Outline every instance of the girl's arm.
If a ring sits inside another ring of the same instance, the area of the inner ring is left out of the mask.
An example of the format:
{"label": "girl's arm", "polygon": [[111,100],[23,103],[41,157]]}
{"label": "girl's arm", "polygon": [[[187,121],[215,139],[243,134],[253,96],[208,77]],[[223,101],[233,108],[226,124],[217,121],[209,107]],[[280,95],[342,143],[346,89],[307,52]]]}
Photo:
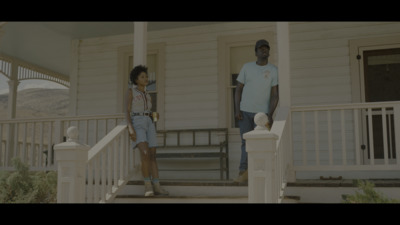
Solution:
{"label": "girl's arm", "polygon": [[125,119],[126,119],[129,132],[130,138],[134,141],[136,141],[136,134],[132,124],[131,115],[132,98],[132,92],[130,88],[128,88],[125,99]]}

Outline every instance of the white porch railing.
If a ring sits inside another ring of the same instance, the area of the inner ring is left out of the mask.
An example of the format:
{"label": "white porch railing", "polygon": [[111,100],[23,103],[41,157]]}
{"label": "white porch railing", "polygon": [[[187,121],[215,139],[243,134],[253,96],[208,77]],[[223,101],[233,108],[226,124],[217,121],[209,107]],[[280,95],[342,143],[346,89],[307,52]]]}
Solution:
{"label": "white porch railing", "polygon": [[87,183],[86,198],[86,202],[91,203],[104,203],[112,201],[115,197],[119,189],[125,185],[138,165],[135,162],[134,152],[130,149],[130,141],[126,124],[116,126],[112,131],[88,151],[88,160],[86,165]]}
{"label": "white porch railing", "polygon": [[[281,203],[286,182],[295,180],[295,172],[304,171],[371,171],[400,170],[400,111],[400,102],[380,102],[378,103],[366,103],[316,106],[297,106],[290,109],[279,108],[274,124],[271,131],[258,128],[244,135],[246,142],[246,148],[248,152],[249,172],[249,203]],[[257,117],[254,122],[261,128],[267,122]]]}
{"label": "white porch railing", "polygon": [[93,146],[102,138],[122,121],[124,120],[124,114],[117,114],[113,115],[102,115],[55,118],[27,119],[0,120],[0,170],[14,170],[10,160],[15,157],[21,158],[23,162],[28,164],[31,170],[56,170],[57,167],[54,158],[53,145],[61,143],[66,135],[67,128],[71,126],[75,126],[79,128],[79,142]]}
{"label": "white porch railing", "polygon": [[292,107],[292,115],[293,163],[295,171],[332,171],[339,170],[343,171],[368,170],[400,170],[400,102],[378,102],[376,103],[365,103],[315,106]]}
{"label": "white porch railing", "polygon": [[[283,198],[283,192],[287,182],[295,178],[293,177],[291,166],[291,151],[290,128],[290,108],[280,107],[277,112],[274,123],[270,131],[263,129],[266,120],[261,119],[256,116],[255,121],[258,126],[255,130],[244,134],[244,138],[246,139],[246,149],[248,153],[248,168],[249,176],[248,193],[249,203],[280,203]],[[266,119],[266,114],[262,114]]]}
{"label": "white porch railing", "polygon": [[121,124],[117,126],[93,147],[79,143],[77,139],[78,135],[78,130],[75,126],[68,128],[68,141],[55,145],[56,157],[58,165],[57,203],[104,203],[112,201],[120,188],[123,187],[131,176],[135,168],[135,163],[134,152],[129,150],[130,141],[126,124]]}

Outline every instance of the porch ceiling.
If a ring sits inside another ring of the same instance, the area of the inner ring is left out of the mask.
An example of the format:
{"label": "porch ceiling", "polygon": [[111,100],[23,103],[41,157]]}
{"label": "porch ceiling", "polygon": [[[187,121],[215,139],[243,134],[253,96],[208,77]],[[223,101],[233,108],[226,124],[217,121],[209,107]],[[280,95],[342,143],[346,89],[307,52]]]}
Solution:
{"label": "porch ceiling", "polygon": [[[133,22],[41,22],[42,25],[55,32],[72,38],[87,38],[103,36],[123,34],[132,33],[134,28]],[[159,22],[148,22],[148,30],[150,31],[168,29],[186,27],[202,25],[214,24],[219,22],[166,22],[161,21]]]}
{"label": "porch ceiling", "polygon": [[[38,22],[4,22],[0,21],[0,53],[15,57],[51,70],[68,76],[70,69],[70,43],[72,39],[80,39],[123,34],[133,33],[134,27],[133,22],[112,22],[108,21],[84,22],[52,22],[48,21]],[[148,30],[150,31],[177,28],[213,24],[221,22],[171,22],[155,21],[148,23]]]}

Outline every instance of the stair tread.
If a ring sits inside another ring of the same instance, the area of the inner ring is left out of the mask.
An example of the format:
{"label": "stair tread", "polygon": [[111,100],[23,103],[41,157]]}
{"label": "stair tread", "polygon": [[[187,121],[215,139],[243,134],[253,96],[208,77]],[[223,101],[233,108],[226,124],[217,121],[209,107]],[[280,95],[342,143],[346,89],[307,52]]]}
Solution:
{"label": "stair tread", "polygon": [[[236,183],[232,181],[220,180],[160,180],[160,184],[164,186],[220,186],[245,187],[249,185],[241,183]],[[127,185],[142,185],[144,184],[143,180],[134,180],[132,181],[128,181]]]}
{"label": "stair tread", "polygon": [[119,195],[115,197],[118,198],[147,198],[151,199],[158,198],[195,198],[201,198],[208,199],[208,198],[212,199],[229,198],[229,199],[234,198],[248,198],[248,196],[206,196],[202,195],[196,196],[198,195],[192,196],[173,195],[163,196],[162,195],[156,196],[146,197],[143,195]]}

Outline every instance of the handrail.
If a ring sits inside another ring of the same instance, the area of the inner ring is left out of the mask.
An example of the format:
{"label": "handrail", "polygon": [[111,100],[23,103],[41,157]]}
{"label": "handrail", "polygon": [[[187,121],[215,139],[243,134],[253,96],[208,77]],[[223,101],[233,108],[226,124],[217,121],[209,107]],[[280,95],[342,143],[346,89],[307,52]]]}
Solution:
{"label": "handrail", "polygon": [[360,109],[371,107],[377,108],[388,107],[392,107],[393,105],[400,104],[400,101],[387,101],[385,102],[378,102],[358,103],[351,103],[339,104],[321,105],[317,105],[297,106],[292,106],[291,109],[292,112],[311,111],[333,110]]}
{"label": "handrail", "polygon": [[87,172],[87,181],[86,202],[105,203],[112,201],[115,197],[119,189],[125,185],[130,177],[135,166],[135,159],[131,156],[134,156],[133,152],[128,150],[130,141],[126,124],[121,124],[117,126],[95,145],[88,151]]}
{"label": "handrail", "polygon": [[290,124],[290,107],[280,107],[277,112],[275,120],[273,125],[270,131],[278,136],[276,143],[276,153],[275,176],[276,180],[274,183],[274,192],[275,198],[279,204],[283,199],[283,193],[285,188],[288,181],[289,173],[291,163],[291,147]]}
{"label": "handrail", "polygon": [[[291,153],[291,143],[290,120],[291,120],[289,107],[279,107],[275,119],[274,123],[270,131],[260,128],[245,134],[244,137],[246,140],[246,150],[248,153],[249,168],[248,166],[249,176],[249,203],[280,203],[283,198],[283,193],[290,175]],[[259,128],[264,126],[262,117],[259,121],[255,121]],[[262,112],[260,115],[266,117]]]}

